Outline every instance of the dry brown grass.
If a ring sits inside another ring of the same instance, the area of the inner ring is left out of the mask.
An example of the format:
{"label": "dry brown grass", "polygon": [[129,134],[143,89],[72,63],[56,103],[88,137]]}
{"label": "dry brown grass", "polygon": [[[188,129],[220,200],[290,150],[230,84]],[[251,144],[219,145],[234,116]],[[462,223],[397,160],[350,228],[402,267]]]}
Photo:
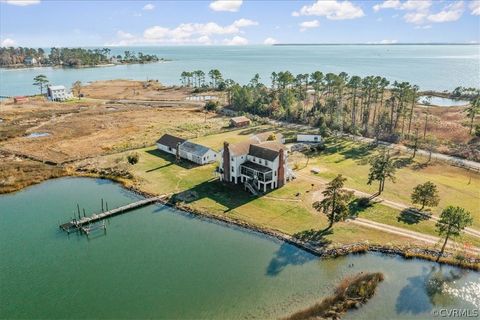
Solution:
{"label": "dry brown grass", "polygon": [[[66,108],[60,116],[58,110],[46,109],[42,111],[42,116],[38,117],[38,106],[31,108],[29,112],[15,113],[9,114],[9,119],[5,127],[4,136],[9,138],[0,145],[4,150],[31,155],[57,163],[136,148],[152,145],[163,133],[167,132],[190,138],[218,131],[226,124],[226,120],[213,114],[205,115],[201,110],[190,108],[155,108],[138,105],[133,106],[125,105],[106,105],[100,103],[80,109],[78,106],[73,108],[69,105],[65,105]],[[31,132],[48,132],[51,136],[36,138],[28,138],[23,135]],[[7,125],[24,121],[29,124],[19,133],[14,125]]]}
{"label": "dry brown grass", "polygon": [[190,93],[190,89],[183,88],[165,87],[153,80],[149,81],[115,80],[108,80],[106,81],[97,81],[83,87],[81,90],[85,97],[99,99],[117,99],[140,100],[158,100],[183,101]]}
{"label": "dry brown grass", "polygon": [[23,188],[33,184],[39,183],[45,180],[63,176],[67,174],[67,171],[62,168],[45,164],[40,162],[22,159],[17,157],[3,154],[0,153],[0,194],[12,192]]}

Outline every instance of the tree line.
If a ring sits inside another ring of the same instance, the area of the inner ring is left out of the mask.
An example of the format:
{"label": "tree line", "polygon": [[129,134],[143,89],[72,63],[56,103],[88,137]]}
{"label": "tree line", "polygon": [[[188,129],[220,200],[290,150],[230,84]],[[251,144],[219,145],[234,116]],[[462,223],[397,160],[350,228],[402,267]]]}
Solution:
{"label": "tree line", "polygon": [[[199,89],[221,90],[227,92],[227,104],[234,110],[291,122],[305,123],[319,127],[321,132],[330,129],[395,142],[405,138],[414,140],[416,135],[422,134],[425,140],[430,119],[427,107],[423,115],[417,116],[414,109],[420,95],[419,87],[408,82],[390,81],[383,77],[377,76],[360,77],[342,72],[338,74],[318,71],[294,75],[290,71],[272,72],[269,85],[262,83],[257,73],[247,84],[242,85],[230,79],[224,79],[220,70],[212,69],[207,74],[201,70],[181,72],[182,85]],[[456,88],[455,95],[468,97],[471,103],[466,111],[472,133],[475,119],[480,112],[480,89]]]}
{"label": "tree line", "polygon": [[[59,48],[53,47],[48,54],[41,48],[37,49],[29,48],[15,48],[11,47],[7,48],[3,47],[0,50],[0,66],[8,66],[32,64],[50,66],[66,66],[71,67],[92,66],[110,63],[143,63],[156,62],[160,60],[156,55],[144,54],[142,52],[136,53],[132,51],[125,51],[123,55],[111,56],[111,49],[107,48],[98,49],[70,48]],[[31,60],[35,58],[35,63]]]}

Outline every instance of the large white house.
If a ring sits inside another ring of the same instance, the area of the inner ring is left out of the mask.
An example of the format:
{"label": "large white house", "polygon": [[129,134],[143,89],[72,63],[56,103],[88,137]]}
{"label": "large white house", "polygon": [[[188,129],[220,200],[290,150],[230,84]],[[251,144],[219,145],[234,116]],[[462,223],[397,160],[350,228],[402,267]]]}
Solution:
{"label": "large white house", "polygon": [[157,142],[158,149],[168,153],[173,154],[179,157],[193,162],[201,165],[217,161],[217,152],[209,148],[178,137],[173,136],[168,134],[164,134]]}
{"label": "large white house", "polygon": [[241,183],[254,194],[257,190],[265,192],[269,189],[274,189],[282,186],[294,176],[288,165],[288,155],[285,146],[279,140],[271,141],[258,141],[258,137],[254,136],[247,141],[235,144],[230,144],[224,141],[224,147],[221,151],[219,156],[220,164],[219,168],[220,180],[234,183],[236,184]]}
{"label": "large white house", "polygon": [[63,85],[57,85],[55,86],[49,86],[47,90],[47,95],[50,100],[55,101],[63,101],[67,99],[71,98],[71,95]]}

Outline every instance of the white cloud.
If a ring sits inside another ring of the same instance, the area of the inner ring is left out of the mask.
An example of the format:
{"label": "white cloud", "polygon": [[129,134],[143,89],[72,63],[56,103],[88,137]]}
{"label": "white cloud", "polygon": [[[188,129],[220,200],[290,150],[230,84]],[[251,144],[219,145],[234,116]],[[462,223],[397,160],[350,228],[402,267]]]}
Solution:
{"label": "white cloud", "polygon": [[133,34],[120,30],[118,31],[117,32],[117,36],[121,39],[131,39],[135,38]]}
{"label": "white cloud", "polygon": [[265,39],[263,43],[266,45],[273,45],[279,42],[274,38],[270,37],[269,37]]}
{"label": "white cloud", "polygon": [[398,43],[398,40],[393,40],[385,39],[385,40],[370,42],[367,43],[369,44],[394,44]]}
{"label": "white cloud", "polygon": [[[157,44],[162,43],[169,44],[211,44],[216,41],[211,37],[222,35],[237,35],[243,33],[243,28],[258,25],[258,22],[244,18],[234,21],[231,25],[222,26],[214,22],[202,23],[184,23],[172,28],[160,26],[153,26],[145,29],[142,36],[136,36],[123,31],[117,31],[117,41],[110,42],[106,45],[118,45],[122,46],[136,44]],[[243,37],[234,37],[231,39],[224,39],[229,43],[237,42],[242,45]]]}
{"label": "white cloud", "polygon": [[[417,0],[410,0],[402,2],[398,0],[387,0],[382,3],[373,6],[374,11],[378,11],[382,9],[391,9],[408,11],[403,17],[406,22],[419,25],[419,24],[432,23],[438,23],[454,21],[458,20],[462,16],[464,9],[464,5],[463,1],[458,1],[452,2],[444,7],[439,13],[432,13],[431,9],[433,2],[430,0],[421,1]],[[478,9],[480,15],[480,8],[479,10]]]}
{"label": "white cloud", "polygon": [[248,44],[248,40],[245,38],[239,36],[235,36],[231,39],[224,39],[223,43],[227,45],[246,45]]}
{"label": "white cloud", "polygon": [[245,27],[251,26],[255,26],[258,25],[258,22],[252,20],[241,18],[241,19],[234,21],[233,26],[240,28]]}
{"label": "white cloud", "polygon": [[459,1],[461,2],[455,2],[445,6],[443,10],[435,14],[432,14],[427,17],[428,21],[436,23],[449,22],[458,20],[462,15],[464,10],[464,6],[463,1]]}
{"label": "white cloud", "polygon": [[317,0],[314,4],[310,5],[306,5],[301,8],[300,11],[296,11],[291,14],[294,16],[324,16],[328,19],[333,20],[338,20],[353,19],[363,17],[364,13],[362,9],[358,6],[349,1],[324,0]]}
{"label": "white cloud", "polygon": [[425,19],[427,18],[428,14],[420,12],[412,12],[404,15],[404,20],[409,23],[418,24],[424,23]]}
{"label": "white cloud", "polygon": [[238,11],[241,6],[243,1],[241,0],[218,0],[210,3],[209,7],[213,10],[216,11],[223,11],[234,12]]}
{"label": "white cloud", "polygon": [[428,10],[431,6],[432,5],[432,1],[430,0],[425,0],[421,1],[417,0],[409,0],[405,2],[402,5],[400,9],[405,10],[424,11]]}
{"label": "white cloud", "polygon": [[146,4],[143,8],[143,10],[148,11],[153,10],[155,7],[156,6],[150,3],[148,4]]}
{"label": "white cloud", "polygon": [[306,31],[308,29],[312,28],[316,28],[320,26],[320,24],[318,20],[313,20],[311,21],[305,21],[300,23],[299,26],[301,27],[300,31]]}
{"label": "white cloud", "polygon": [[433,27],[430,25],[419,25],[415,26],[415,29],[430,29]]}
{"label": "white cloud", "polygon": [[383,2],[384,3],[374,5],[373,8],[373,10],[377,12],[378,11],[382,9],[386,9],[390,8],[397,9],[401,6],[401,2],[398,0],[387,0]]}
{"label": "white cloud", "polygon": [[13,5],[20,6],[26,6],[38,4],[40,3],[40,0],[2,0],[2,2]]}
{"label": "white cloud", "polygon": [[429,0],[425,0],[421,1],[417,0],[410,0],[403,2],[399,0],[387,0],[379,4],[374,5],[373,8],[374,11],[377,12],[382,9],[408,10],[413,11],[424,11],[431,7],[433,1]]}
{"label": "white cloud", "polygon": [[480,15],[480,1],[475,0],[470,3],[469,7],[471,10],[471,14],[474,15]]}
{"label": "white cloud", "polygon": [[16,41],[12,40],[14,39],[9,38],[5,38],[5,39],[1,41],[1,46],[4,47],[11,47],[16,45]]}

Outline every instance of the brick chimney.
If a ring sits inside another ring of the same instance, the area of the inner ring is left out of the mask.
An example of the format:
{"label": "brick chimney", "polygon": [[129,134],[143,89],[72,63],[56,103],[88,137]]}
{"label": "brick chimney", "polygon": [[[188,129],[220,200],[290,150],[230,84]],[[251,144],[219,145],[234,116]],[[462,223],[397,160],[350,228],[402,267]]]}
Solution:
{"label": "brick chimney", "polygon": [[279,150],[279,158],[278,177],[277,185],[278,187],[282,187],[284,185],[285,175],[285,161],[284,152],[283,148]]}
{"label": "brick chimney", "polygon": [[225,141],[224,143],[223,156],[223,177],[224,181],[230,182],[230,158],[229,143]]}

